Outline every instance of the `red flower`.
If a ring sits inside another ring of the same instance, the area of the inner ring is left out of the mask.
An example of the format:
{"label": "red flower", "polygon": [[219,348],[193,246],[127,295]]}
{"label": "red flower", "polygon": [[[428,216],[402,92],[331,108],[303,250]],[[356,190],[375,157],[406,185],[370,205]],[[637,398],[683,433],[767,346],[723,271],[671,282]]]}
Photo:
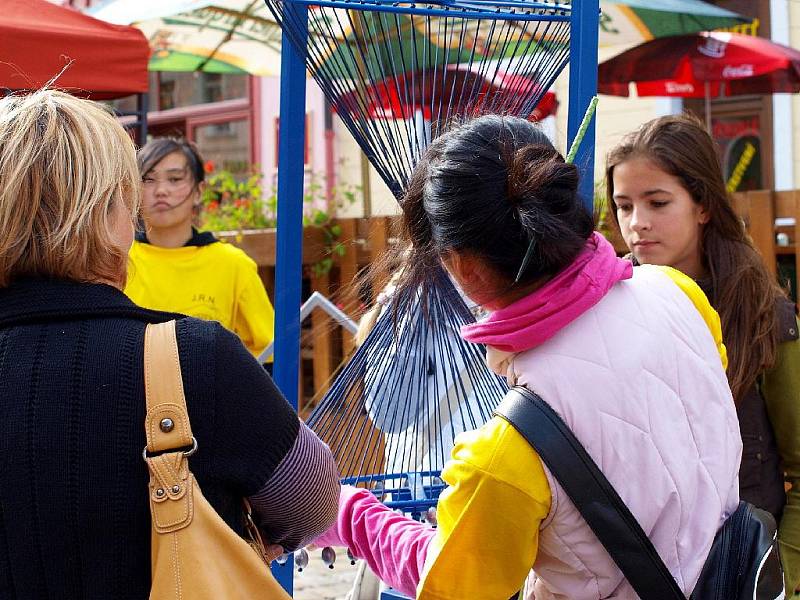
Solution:
{"label": "red flower", "polygon": [[215,166],[213,162],[214,161],[209,160],[205,162],[203,167],[206,174],[210,174],[211,173],[215,170]]}
{"label": "red flower", "polygon": [[219,202],[215,200],[214,201],[210,201],[207,206],[207,210],[211,212],[215,212],[219,207]]}

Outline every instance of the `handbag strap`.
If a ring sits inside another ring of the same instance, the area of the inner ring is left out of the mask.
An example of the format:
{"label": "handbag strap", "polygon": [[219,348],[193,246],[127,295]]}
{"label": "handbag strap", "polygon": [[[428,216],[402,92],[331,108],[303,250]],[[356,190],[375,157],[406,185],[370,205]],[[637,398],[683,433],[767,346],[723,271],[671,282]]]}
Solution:
{"label": "handbag strap", "polygon": [[529,389],[518,386],[509,391],[494,413],[508,421],[529,443],[537,452],[544,463],[555,477],[640,598],[651,600],[687,599],[657,553],[652,543],[626,505],[563,420],[547,403]]}
{"label": "handbag strap", "polygon": [[144,372],[147,409],[146,422],[146,434],[147,440],[146,455],[191,447],[190,453],[197,447],[193,438],[185,400],[175,328],[176,324],[175,319],[167,322],[147,325],[144,344]]}

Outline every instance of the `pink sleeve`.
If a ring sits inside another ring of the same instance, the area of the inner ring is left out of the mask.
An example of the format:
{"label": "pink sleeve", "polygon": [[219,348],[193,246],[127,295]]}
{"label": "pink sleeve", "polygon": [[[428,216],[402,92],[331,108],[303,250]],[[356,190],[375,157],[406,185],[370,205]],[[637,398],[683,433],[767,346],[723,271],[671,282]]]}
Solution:
{"label": "pink sleeve", "polygon": [[338,518],[334,525],[314,542],[317,546],[347,546],[355,557],[365,560],[374,573],[384,582],[406,595],[414,598],[426,557],[428,545],[437,532],[429,526],[413,520],[386,507],[369,490],[342,485],[340,493]]}

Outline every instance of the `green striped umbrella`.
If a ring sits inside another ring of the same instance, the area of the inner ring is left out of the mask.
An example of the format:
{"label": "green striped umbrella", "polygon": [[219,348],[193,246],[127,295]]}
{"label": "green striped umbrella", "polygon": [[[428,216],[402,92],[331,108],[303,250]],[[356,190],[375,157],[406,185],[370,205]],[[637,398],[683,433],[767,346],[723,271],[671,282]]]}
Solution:
{"label": "green striped umbrella", "polygon": [[281,31],[263,0],[136,0],[110,0],[89,11],[97,18],[123,24],[132,24],[141,30],[149,40],[152,50],[149,71],[199,71],[221,73],[248,73],[256,75],[277,75],[280,71],[280,53]]}
{"label": "green striped umbrella", "polygon": [[[324,28],[314,21],[336,20],[330,23],[330,36],[327,44],[315,44],[329,55],[327,60],[345,67],[344,71],[356,70],[353,61],[362,62],[368,72],[380,72],[382,64],[387,64],[391,57],[401,57],[410,70],[484,59],[500,59],[540,49],[540,45],[531,43],[530,29],[519,26],[517,39],[494,40],[488,44],[481,42],[492,38],[493,23],[489,21],[474,22],[464,36],[447,34],[454,26],[441,26],[442,19],[435,17],[414,17],[381,13],[363,13],[348,19],[345,11],[322,11],[313,9],[309,11],[310,30],[324,33]],[[655,38],[737,26],[749,22],[748,18],[699,0],[601,0],[599,46],[632,46]],[[569,37],[550,28],[545,34],[560,38],[565,44]],[[547,50],[553,51],[557,45],[550,43]],[[341,39],[331,40],[332,35],[338,35]],[[353,31],[352,25],[358,25],[359,31]],[[535,34],[541,35],[541,27]],[[347,33],[342,39],[341,32]]]}
{"label": "green striped umbrella", "polygon": [[[108,0],[89,12],[95,17],[121,24],[133,24],[143,30],[150,41],[153,53],[149,69],[159,71],[246,72],[259,75],[278,75],[280,62],[280,29],[262,0]],[[600,46],[634,45],[654,38],[736,26],[748,20],[737,14],[699,0],[601,0]],[[424,25],[420,19],[412,22],[410,17],[400,17],[399,35],[380,36],[378,13],[370,13],[366,24],[376,30],[366,32],[369,39],[381,38],[387,47],[361,51],[366,56],[372,55],[375,60],[402,52],[409,65],[452,64],[483,56],[499,59],[535,47],[525,34],[507,44],[485,47],[480,44],[492,25],[486,22],[473,28],[471,45],[459,47],[453,40],[442,36],[432,41],[443,50],[434,56],[419,56],[421,44],[416,43],[421,36],[437,36],[436,20]],[[344,46],[330,52],[343,52],[347,43],[353,49],[358,49],[357,36],[347,29],[347,39],[336,40]],[[331,18],[330,11],[312,8],[309,12],[310,19]]]}
{"label": "green striped umbrella", "polygon": [[601,0],[601,9],[599,46],[634,45],[656,38],[734,27],[749,22],[749,18],[699,0]]}

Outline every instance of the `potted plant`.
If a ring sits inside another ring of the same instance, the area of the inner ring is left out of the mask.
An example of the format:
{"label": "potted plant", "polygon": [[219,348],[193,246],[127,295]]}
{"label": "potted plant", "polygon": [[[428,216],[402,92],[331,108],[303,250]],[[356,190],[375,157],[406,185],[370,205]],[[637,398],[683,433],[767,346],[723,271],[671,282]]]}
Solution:
{"label": "potted plant", "polygon": [[[216,170],[213,163],[209,162],[205,166],[208,176],[202,196],[197,221],[199,229],[217,232],[222,238],[242,246],[259,264],[274,264],[274,229],[277,223],[277,191],[274,185],[265,190],[262,185],[262,175],[257,165],[252,165],[244,174],[235,174],[227,170]],[[303,214],[304,244],[313,256],[311,267],[315,275],[322,275],[330,271],[336,256],[342,256],[346,251],[340,240],[341,229],[334,219],[336,208],[356,202],[358,187],[346,185],[335,188],[330,199],[321,183],[321,176],[310,172],[303,196]]]}

